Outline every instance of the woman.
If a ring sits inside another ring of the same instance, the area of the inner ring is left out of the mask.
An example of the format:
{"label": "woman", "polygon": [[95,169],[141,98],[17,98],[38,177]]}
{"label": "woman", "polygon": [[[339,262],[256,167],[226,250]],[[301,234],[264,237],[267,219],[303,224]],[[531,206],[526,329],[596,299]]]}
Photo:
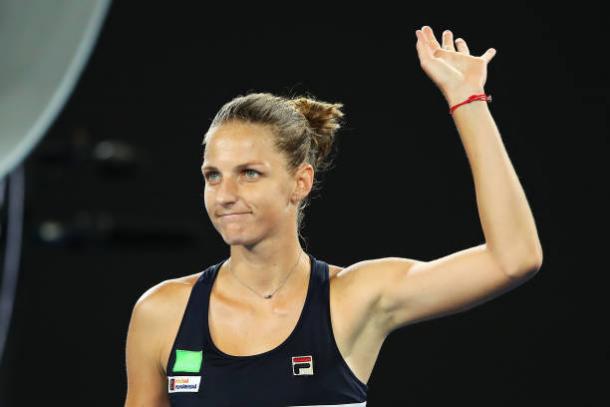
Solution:
{"label": "woman", "polygon": [[[392,257],[362,261],[345,268],[329,264],[304,252],[298,240],[303,210],[313,188],[316,173],[330,165],[326,160],[342,115],[341,106],[305,98],[289,99],[262,92],[238,97],[221,107],[204,138],[205,149],[202,169],[205,182],[205,207],[213,224],[230,248],[230,258],[212,265],[200,273],[159,283],[143,294],[134,307],[127,337],[128,389],[125,406],[319,406],[323,405],[366,406],[367,382],[385,338],[396,329],[420,321],[467,310],[523,283],[541,268],[542,252],[531,212],[488,109],[483,88],[486,78],[486,66],[496,52],[492,48],[480,57],[471,56],[463,39],[453,40],[451,31],[444,31],[441,48],[430,26],[416,31],[418,56],[423,70],[438,85],[449,104],[472,169],[482,225],[486,243],[431,261]],[[471,95],[482,95],[481,99],[470,100]]]}

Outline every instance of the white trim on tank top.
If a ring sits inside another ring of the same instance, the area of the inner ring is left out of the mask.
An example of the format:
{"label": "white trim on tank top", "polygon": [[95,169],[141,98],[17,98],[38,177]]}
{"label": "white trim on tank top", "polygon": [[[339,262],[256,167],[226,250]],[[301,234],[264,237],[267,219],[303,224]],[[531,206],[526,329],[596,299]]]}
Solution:
{"label": "white trim on tank top", "polygon": [[365,402],[359,403],[342,404],[324,405],[309,405],[289,406],[285,406],[288,407],[366,407],[366,400]]}

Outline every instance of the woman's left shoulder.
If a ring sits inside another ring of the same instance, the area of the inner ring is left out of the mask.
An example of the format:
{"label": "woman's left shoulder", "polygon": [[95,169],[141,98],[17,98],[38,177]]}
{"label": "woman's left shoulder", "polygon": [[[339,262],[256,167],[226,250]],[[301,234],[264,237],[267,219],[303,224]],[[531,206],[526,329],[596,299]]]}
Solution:
{"label": "woman's left shoulder", "polygon": [[339,266],[328,263],[329,273],[329,278],[332,278],[337,275],[340,271],[344,269],[344,267]]}

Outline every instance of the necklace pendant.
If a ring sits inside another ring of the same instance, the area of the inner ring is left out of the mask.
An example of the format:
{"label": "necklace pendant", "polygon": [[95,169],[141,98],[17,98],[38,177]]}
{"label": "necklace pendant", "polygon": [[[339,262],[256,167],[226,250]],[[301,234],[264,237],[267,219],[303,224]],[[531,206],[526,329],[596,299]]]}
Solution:
{"label": "necklace pendant", "polygon": [[268,294],[270,295],[265,295],[264,298],[267,299],[271,298],[273,294]]}

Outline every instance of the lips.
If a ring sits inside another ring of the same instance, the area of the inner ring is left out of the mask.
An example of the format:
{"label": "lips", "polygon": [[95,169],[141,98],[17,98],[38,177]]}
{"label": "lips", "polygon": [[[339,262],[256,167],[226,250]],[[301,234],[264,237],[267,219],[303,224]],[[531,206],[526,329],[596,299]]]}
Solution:
{"label": "lips", "polygon": [[236,222],[241,222],[243,219],[245,222],[246,215],[251,214],[249,213],[233,213],[229,214],[225,214],[220,216],[219,219],[223,222],[231,222],[235,221]]}

